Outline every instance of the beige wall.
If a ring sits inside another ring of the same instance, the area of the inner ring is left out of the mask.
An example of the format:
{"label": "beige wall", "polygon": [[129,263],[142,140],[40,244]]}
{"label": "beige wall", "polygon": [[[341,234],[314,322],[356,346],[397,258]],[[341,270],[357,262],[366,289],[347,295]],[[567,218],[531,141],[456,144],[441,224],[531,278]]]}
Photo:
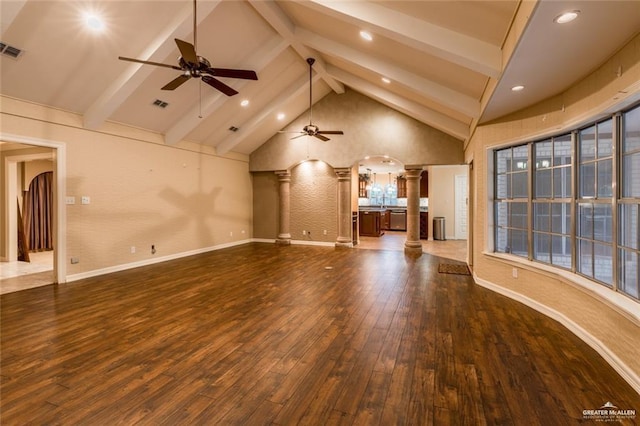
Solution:
{"label": "beige wall", "polygon": [[[63,206],[67,215],[66,238],[68,275],[87,273],[139,262],[232,244],[252,238],[252,189],[247,156],[232,154],[226,157],[216,156],[214,150],[184,142],[174,147],[164,145],[160,135],[107,122],[99,132],[83,129],[81,116],[7,98],[2,98],[2,133],[65,143],[66,149],[66,195],[76,197],[76,205]],[[79,204],[81,196],[89,196],[91,201],[88,205]],[[71,257],[79,257],[79,264],[68,264]],[[151,245],[155,245],[158,253],[151,255]],[[136,253],[131,253],[131,247],[136,247]]]}
{"label": "beige wall", "polygon": [[[277,134],[251,154],[250,167],[252,171],[282,170],[289,169],[300,162],[311,159],[321,160],[335,167],[351,167],[366,156],[388,155],[406,165],[449,164],[463,164],[462,145],[461,141],[377,102],[348,88],[344,94],[331,93],[313,106],[313,122],[322,129],[331,130],[344,130],[344,136],[330,135],[331,141],[323,142],[316,138],[304,137],[291,140],[291,134]],[[286,130],[301,130],[308,121],[308,111],[286,126]]]}
{"label": "beige wall", "polygon": [[445,217],[445,234],[447,239],[455,239],[455,222],[456,218],[455,211],[455,175],[468,175],[468,167],[465,165],[457,166],[434,166],[428,167],[429,176],[429,233],[430,239],[433,239],[433,217]]}
{"label": "beige wall", "polygon": [[[623,362],[636,376],[640,378],[640,304],[596,284],[584,283],[571,274],[563,274],[535,263],[508,256],[496,256],[488,252],[492,251],[490,244],[492,230],[489,217],[491,178],[487,160],[492,147],[518,142],[534,140],[543,136],[559,134],[613,112],[640,99],[640,34],[600,68],[565,92],[525,110],[484,125],[479,126],[465,151],[465,160],[474,162],[473,177],[476,191],[472,194],[474,204],[473,243],[474,275],[478,282],[493,285],[500,291],[509,292],[532,306],[538,304],[574,329],[592,336]],[[602,297],[598,292],[603,290],[607,297]],[[623,71],[618,77],[618,69]],[[514,268],[518,274],[514,278]]]}
{"label": "beige wall", "polygon": [[24,177],[23,181],[25,190],[28,190],[30,184],[33,179],[38,175],[42,173],[49,172],[53,172],[53,164],[51,160],[37,160],[33,161],[25,162],[24,167]]}
{"label": "beige wall", "polygon": [[254,221],[253,234],[254,238],[275,240],[279,232],[279,185],[278,176],[273,172],[252,172],[253,188],[253,213]]}

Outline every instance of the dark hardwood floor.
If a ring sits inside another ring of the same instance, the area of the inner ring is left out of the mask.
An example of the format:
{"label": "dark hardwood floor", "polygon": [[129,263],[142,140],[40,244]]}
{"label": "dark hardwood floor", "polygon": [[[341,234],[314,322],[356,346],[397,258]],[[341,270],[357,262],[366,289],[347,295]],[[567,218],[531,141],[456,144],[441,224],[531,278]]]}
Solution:
{"label": "dark hardwood floor", "polygon": [[470,276],[437,273],[440,258],[426,254],[416,259],[395,251],[355,250],[300,246],[282,247],[256,243],[63,285],[38,288],[1,295],[1,425],[254,424],[465,425],[570,425],[583,422],[583,409],[597,409],[609,400],[621,409],[640,409],[640,396],[595,352],[561,325],[522,305],[475,285]]}

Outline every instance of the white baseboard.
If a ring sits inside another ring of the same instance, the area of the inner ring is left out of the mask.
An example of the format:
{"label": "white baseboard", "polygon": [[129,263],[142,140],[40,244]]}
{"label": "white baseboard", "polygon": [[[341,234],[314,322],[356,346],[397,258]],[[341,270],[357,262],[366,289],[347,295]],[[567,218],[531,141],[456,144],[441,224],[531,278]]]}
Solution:
{"label": "white baseboard", "polygon": [[609,363],[638,394],[640,394],[640,376],[630,368],[614,353],[598,339],[572,320],[561,313],[535,300],[516,292],[480,278],[474,272],[473,276],[476,283],[488,289],[522,303],[551,318],[559,322],[596,351]]}
{"label": "white baseboard", "polygon": [[305,245],[320,246],[335,247],[335,242],[322,242],[318,241],[298,240],[291,240],[291,244],[294,245]]}
{"label": "white baseboard", "polygon": [[150,265],[194,255],[231,247],[246,244],[252,242],[252,239],[246,239],[204,248],[169,255],[151,258],[136,262],[118,265],[70,275],[66,276],[66,282],[70,282],[111,273],[117,272],[144,266]]}

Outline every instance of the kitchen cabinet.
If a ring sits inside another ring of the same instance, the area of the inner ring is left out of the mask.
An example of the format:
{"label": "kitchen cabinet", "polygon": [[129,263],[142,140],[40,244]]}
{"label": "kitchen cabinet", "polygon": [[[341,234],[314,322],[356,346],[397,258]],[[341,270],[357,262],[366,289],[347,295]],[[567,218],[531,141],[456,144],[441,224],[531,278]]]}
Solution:
{"label": "kitchen cabinet", "polygon": [[397,187],[397,198],[406,198],[407,196],[407,187],[406,178],[398,175],[396,183]]}
{"label": "kitchen cabinet", "polygon": [[[420,198],[428,198],[428,172],[425,170],[421,172],[421,177],[419,186]],[[396,184],[397,186],[397,198],[407,198],[407,181],[405,177],[398,176]]]}
{"label": "kitchen cabinet", "polygon": [[368,177],[365,175],[360,174],[362,175],[359,175],[358,188],[358,197],[361,198],[367,198],[367,191],[366,187],[368,182]]}
{"label": "kitchen cabinet", "polygon": [[358,244],[358,212],[352,212],[352,242],[354,246]]}
{"label": "kitchen cabinet", "polygon": [[387,211],[381,212],[382,227],[382,230],[389,230],[390,228],[390,210],[385,210]]}
{"label": "kitchen cabinet", "polygon": [[367,211],[360,211],[359,216],[359,230],[360,236],[366,236],[379,237],[384,234],[382,227],[382,217],[383,213],[377,210],[373,211],[365,210]]}
{"label": "kitchen cabinet", "polygon": [[428,212],[425,212],[421,211],[420,214],[419,218],[420,228],[420,239],[428,239]]}
{"label": "kitchen cabinet", "polygon": [[421,172],[420,187],[420,198],[428,198],[428,172],[425,170]]}

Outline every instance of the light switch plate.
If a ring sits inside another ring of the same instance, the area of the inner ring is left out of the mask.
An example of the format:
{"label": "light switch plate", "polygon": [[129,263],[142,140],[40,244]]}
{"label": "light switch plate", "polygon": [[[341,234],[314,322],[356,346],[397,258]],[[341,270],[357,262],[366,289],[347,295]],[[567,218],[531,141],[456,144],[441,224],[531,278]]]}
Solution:
{"label": "light switch plate", "polygon": [[66,204],[69,205],[73,205],[77,202],[76,201],[74,196],[67,196],[66,199]]}
{"label": "light switch plate", "polygon": [[81,202],[83,205],[87,205],[90,204],[90,197],[88,196],[82,196],[81,201]]}

